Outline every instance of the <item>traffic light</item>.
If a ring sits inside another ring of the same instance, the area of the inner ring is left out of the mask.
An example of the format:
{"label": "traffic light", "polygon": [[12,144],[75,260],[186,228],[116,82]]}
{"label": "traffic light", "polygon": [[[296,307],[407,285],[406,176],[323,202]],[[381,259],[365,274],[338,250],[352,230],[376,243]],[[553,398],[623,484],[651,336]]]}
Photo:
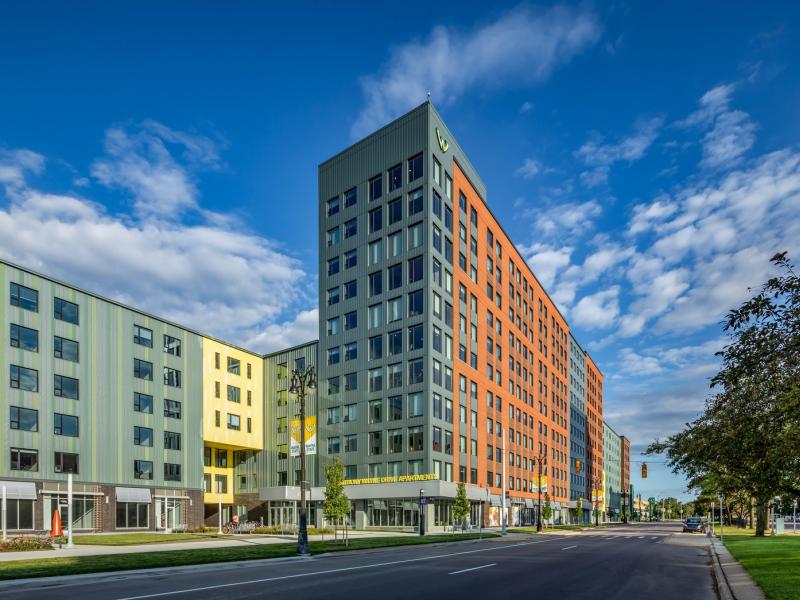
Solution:
{"label": "traffic light", "polygon": [[647,477],[647,465],[646,463],[642,463],[641,470],[641,477],[642,479],[646,479]]}

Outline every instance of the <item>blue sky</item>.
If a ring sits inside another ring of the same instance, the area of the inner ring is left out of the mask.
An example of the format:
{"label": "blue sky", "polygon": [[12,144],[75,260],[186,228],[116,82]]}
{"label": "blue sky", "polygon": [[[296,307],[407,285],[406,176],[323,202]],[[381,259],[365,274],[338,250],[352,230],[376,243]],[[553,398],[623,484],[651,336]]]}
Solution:
{"label": "blue sky", "polygon": [[[650,439],[676,430],[701,409],[721,343],[720,318],[766,277],[768,257],[782,249],[797,257],[800,237],[800,81],[798,74],[800,7],[793,3],[668,3],[492,4],[465,1],[456,5],[405,2],[401,5],[298,3],[276,8],[250,3],[85,3],[80,6],[31,2],[0,6],[0,256],[256,349],[267,350],[316,337],[316,165],[359,137],[424,100],[427,90],[489,187],[488,201],[606,375],[606,419],[634,442],[633,460]],[[655,460],[646,481],[632,478],[644,495],[684,495],[684,485]]]}

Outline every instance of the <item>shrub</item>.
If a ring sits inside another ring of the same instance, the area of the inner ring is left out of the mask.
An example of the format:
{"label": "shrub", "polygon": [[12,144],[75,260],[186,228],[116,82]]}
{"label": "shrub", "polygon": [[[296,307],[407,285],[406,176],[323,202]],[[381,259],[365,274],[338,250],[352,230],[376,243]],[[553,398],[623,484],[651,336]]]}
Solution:
{"label": "shrub", "polygon": [[0,552],[30,551],[33,550],[51,550],[53,547],[53,543],[49,537],[16,537],[4,542],[0,542]]}

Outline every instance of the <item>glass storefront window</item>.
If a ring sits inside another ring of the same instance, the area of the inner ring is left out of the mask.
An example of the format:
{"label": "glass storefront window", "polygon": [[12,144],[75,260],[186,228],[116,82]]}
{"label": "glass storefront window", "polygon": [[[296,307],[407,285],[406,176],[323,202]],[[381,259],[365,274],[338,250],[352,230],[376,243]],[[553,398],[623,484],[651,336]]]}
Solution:
{"label": "glass storefront window", "polygon": [[33,521],[33,517],[34,511],[33,506],[34,500],[29,500],[7,499],[7,505],[6,526],[8,530],[33,530],[34,526]]}
{"label": "glass storefront window", "polygon": [[149,528],[149,504],[144,503],[122,502],[116,502],[116,528]]}
{"label": "glass storefront window", "polygon": [[419,508],[416,499],[375,499],[377,500],[366,500],[366,507],[367,525],[373,527],[418,527],[419,521]]}
{"label": "glass storefront window", "polygon": [[[73,494],[73,528],[88,530],[96,528],[95,518],[96,510],[96,497]],[[59,510],[63,527],[66,529],[68,525],[68,517],[67,494],[54,494],[49,496],[45,495],[43,506],[43,522],[48,530],[52,520],[54,511]]]}

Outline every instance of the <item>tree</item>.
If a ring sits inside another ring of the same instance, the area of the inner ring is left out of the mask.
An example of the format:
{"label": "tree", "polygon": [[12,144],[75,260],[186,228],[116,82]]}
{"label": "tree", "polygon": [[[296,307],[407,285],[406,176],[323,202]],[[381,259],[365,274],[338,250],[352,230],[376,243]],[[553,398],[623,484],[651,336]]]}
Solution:
{"label": "tree", "polygon": [[549,521],[552,517],[553,513],[550,501],[549,493],[545,493],[545,500],[544,505],[542,509],[542,518],[544,522]]}
{"label": "tree", "polygon": [[579,497],[576,501],[576,521],[582,524],[584,519],[583,497]]}
{"label": "tree", "polygon": [[452,509],[452,513],[456,524],[463,525],[466,519],[470,515],[471,507],[467,496],[464,482],[459,482],[457,488],[457,494]]}
{"label": "tree", "polygon": [[657,440],[647,450],[652,453],[665,452],[673,470],[687,475],[691,488],[725,496],[742,493],[753,499],[756,509],[756,535],[763,536],[766,528],[767,507],[772,497],[783,494],[800,496],[800,462],[796,451],[800,444],[800,280],[785,252],[774,255],[771,261],[780,274],[770,278],[752,298],[727,314],[722,327],[731,341],[717,354],[722,360],[721,370],[710,382],[715,393],[707,400],[703,414],[682,431],[662,441]]}
{"label": "tree", "polygon": [[334,524],[334,527],[341,524],[343,518],[347,516],[350,512],[349,501],[344,491],[343,481],[344,477],[343,465],[338,458],[334,458],[332,462],[324,464],[324,469],[326,480],[326,485],[324,495],[323,512],[326,519]]}

